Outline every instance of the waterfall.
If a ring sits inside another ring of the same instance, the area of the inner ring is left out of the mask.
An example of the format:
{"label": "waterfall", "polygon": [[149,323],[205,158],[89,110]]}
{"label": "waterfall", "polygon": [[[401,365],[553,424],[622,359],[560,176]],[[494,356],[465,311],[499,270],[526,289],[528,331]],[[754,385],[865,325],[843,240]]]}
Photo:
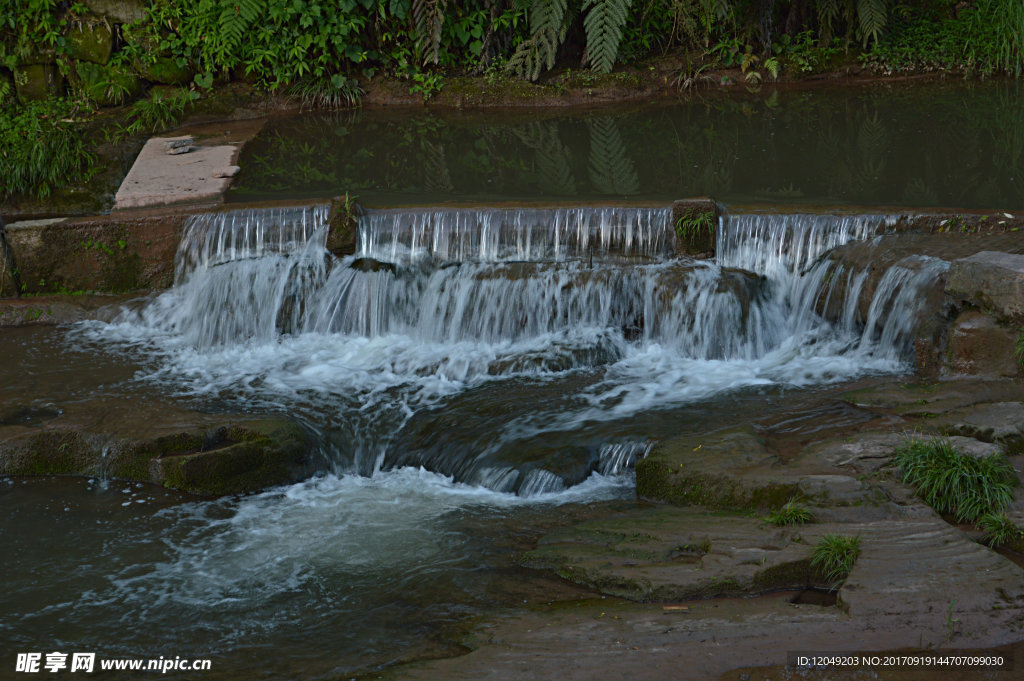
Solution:
{"label": "waterfall", "polygon": [[593,475],[619,477],[649,450],[650,434],[627,437],[611,425],[604,438],[580,448],[573,434],[623,422],[642,414],[752,386],[813,384],[902,369],[911,356],[915,321],[923,309],[922,294],[948,266],[941,260],[910,257],[891,266],[878,281],[866,315],[859,301],[869,276],[822,257],[840,245],[886,232],[895,222],[887,216],[734,215],[721,218],[715,262],[675,257],[670,209],[632,207],[369,210],[360,220],[356,255],[338,259],[326,251],[328,206],[230,210],[193,217],[187,224],[177,256],[175,286],[112,324],[87,327],[107,345],[113,340],[156,351],[160,365],[152,380],[173,381],[176,389],[240,400],[249,408],[287,409],[321,432],[332,470],[370,475],[382,469],[418,465],[468,483],[525,496],[557,493]]}
{"label": "waterfall", "polygon": [[674,242],[670,208],[599,207],[595,208],[528,208],[488,209],[470,208],[368,211],[359,221],[359,255],[392,263],[405,263],[427,260],[438,262],[460,262],[555,261],[615,253],[660,258],[671,252]]}

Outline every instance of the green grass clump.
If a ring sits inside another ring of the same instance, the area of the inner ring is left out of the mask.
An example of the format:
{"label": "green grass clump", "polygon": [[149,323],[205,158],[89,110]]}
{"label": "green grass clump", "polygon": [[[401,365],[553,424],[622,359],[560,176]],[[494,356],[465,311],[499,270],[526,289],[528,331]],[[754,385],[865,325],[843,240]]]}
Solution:
{"label": "green grass clump", "polygon": [[807,523],[813,521],[813,516],[807,508],[793,501],[789,501],[783,506],[769,515],[766,520],[772,524],[778,526],[783,526]]}
{"label": "green grass clump", "polygon": [[997,547],[1019,542],[1024,540],[1024,532],[1010,521],[1004,513],[987,513],[978,518],[978,527],[984,532],[984,540],[989,546]]}
{"label": "green grass clump", "polygon": [[705,235],[713,237],[715,228],[714,221],[714,213],[710,211],[706,211],[701,213],[692,213],[688,215],[681,216],[676,222],[675,229],[678,238],[692,246],[696,244]]}
{"label": "green grass clump", "polygon": [[903,482],[913,485],[921,498],[938,512],[953,515],[957,522],[973,522],[986,513],[997,513],[1006,508],[1012,499],[1012,491],[1017,482],[1014,471],[1003,455],[995,454],[980,458],[965,455],[956,450],[947,439],[924,440],[912,438],[895,453],[894,462],[901,472]]}
{"label": "green grass clump", "polygon": [[51,99],[0,108],[0,202],[14,194],[25,194],[40,198],[48,197],[53,190],[68,185],[87,181],[93,175],[96,158],[84,140],[79,113],[80,104],[67,99]]}
{"label": "green grass clump", "polygon": [[133,104],[128,117],[129,121],[124,130],[130,134],[138,134],[150,132],[159,132],[177,125],[199,95],[194,91],[183,88],[168,90],[156,90],[151,93],[150,97],[141,99]]}
{"label": "green grass clump", "polygon": [[824,536],[816,547],[811,560],[811,565],[820,571],[830,583],[834,583],[844,580],[849,574],[860,553],[860,537],[850,537],[829,533]]}

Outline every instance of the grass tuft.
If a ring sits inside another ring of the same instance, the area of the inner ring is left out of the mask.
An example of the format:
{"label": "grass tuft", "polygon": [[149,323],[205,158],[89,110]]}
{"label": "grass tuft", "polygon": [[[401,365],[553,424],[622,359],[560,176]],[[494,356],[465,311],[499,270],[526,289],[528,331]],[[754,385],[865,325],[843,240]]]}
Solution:
{"label": "grass tuft", "polygon": [[979,458],[959,453],[946,438],[927,441],[912,437],[895,454],[894,463],[901,470],[903,482],[913,485],[921,498],[938,512],[953,515],[957,522],[975,522],[982,514],[1002,512],[1012,500],[1012,491],[1017,482],[1014,471],[1004,456],[997,454]]}
{"label": "grass tuft", "polygon": [[789,501],[783,506],[769,515],[766,520],[772,524],[778,526],[784,526],[807,523],[813,521],[813,516],[807,508],[793,501]]}
{"label": "grass tuft", "polygon": [[860,553],[860,537],[850,537],[829,533],[824,536],[816,547],[811,560],[811,565],[819,570],[831,584],[844,580],[849,574]]}
{"label": "grass tuft", "polygon": [[983,531],[985,543],[992,547],[998,547],[1019,542],[1024,539],[1024,532],[1010,521],[1004,513],[987,513],[978,518],[978,527]]}

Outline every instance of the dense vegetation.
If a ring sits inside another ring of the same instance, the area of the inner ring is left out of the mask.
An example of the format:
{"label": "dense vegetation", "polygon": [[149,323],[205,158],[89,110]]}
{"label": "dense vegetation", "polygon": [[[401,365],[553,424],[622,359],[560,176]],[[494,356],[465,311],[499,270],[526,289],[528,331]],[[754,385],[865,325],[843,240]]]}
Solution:
{"label": "dense vegetation", "polygon": [[[748,81],[799,75],[856,59],[883,72],[926,69],[1021,75],[1024,70],[1024,3],[998,1],[894,0],[465,0],[113,0],[0,0],[0,134],[4,143],[0,170],[15,168],[5,192],[47,194],[60,174],[87,172],[90,156],[63,138],[61,127],[100,106],[118,106],[135,101],[154,85],[158,88],[136,104],[126,124],[130,133],[172,125],[198,95],[230,80],[245,80],[257,88],[294,95],[316,106],[356,104],[369,80],[381,75],[398,79],[426,100],[444,87],[445,78],[455,74],[483,74],[489,79],[545,80],[560,66],[604,72],[663,54],[678,64],[677,84],[683,88],[700,82],[709,67],[738,68]],[[24,115],[28,101],[57,98],[48,110]],[[71,159],[51,165],[46,158]]]}

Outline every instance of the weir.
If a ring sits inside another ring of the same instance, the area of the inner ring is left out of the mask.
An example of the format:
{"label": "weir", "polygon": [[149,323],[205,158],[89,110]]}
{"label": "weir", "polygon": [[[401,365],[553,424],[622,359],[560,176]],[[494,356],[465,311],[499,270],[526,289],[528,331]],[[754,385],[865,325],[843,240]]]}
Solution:
{"label": "weir", "polygon": [[[648,449],[649,441],[617,437],[614,424],[636,415],[757,386],[806,386],[848,379],[867,372],[897,372],[908,366],[922,294],[948,266],[941,260],[917,258],[895,264],[878,283],[866,317],[856,304],[868,272],[848,271],[824,257],[832,248],[887,231],[896,221],[884,215],[738,214],[720,218],[715,261],[678,257],[669,207],[398,209],[368,211],[360,218],[356,254],[338,259],[326,251],[327,206],[224,212],[190,218],[178,252],[175,286],[139,310],[125,313],[115,324],[92,327],[91,333],[143,347],[161,359],[153,379],[188,376],[194,392],[290,410],[321,434],[327,469],[370,475],[380,469],[417,466],[500,491],[532,496],[564,489],[590,477],[623,475]],[[558,446],[584,427],[599,434],[586,446]]]}

